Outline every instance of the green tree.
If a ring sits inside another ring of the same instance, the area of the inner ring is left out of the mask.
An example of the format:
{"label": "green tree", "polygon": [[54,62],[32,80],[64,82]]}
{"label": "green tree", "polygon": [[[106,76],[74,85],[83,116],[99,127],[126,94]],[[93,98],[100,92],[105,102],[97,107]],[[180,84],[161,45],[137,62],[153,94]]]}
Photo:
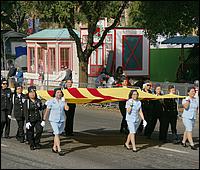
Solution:
{"label": "green tree", "polygon": [[2,28],[7,29],[11,29],[17,32],[23,32],[24,30],[24,28],[23,28],[26,15],[25,7],[23,6],[23,2],[19,1],[2,1],[1,4],[1,24]]}
{"label": "green tree", "polygon": [[[69,33],[74,39],[76,43],[77,51],[77,55],[79,59],[79,82],[83,84],[79,85],[82,87],[88,83],[88,64],[89,58],[94,50],[101,46],[107,34],[111,29],[115,28],[120,21],[121,14],[122,14],[128,3],[128,1],[42,1],[37,1],[36,3],[28,2],[26,3],[32,3],[32,7],[40,14],[40,18],[46,20],[50,20],[58,23],[64,27],[68,28]],[[97,26],[100,17],[115,18],[112,24],[104,30],[97,44],[94,44],[94,36]],[[75,23],[86,23],[88,27],[88,36],[85,50],[82,47],[81,42],[81,38],[77,35],[73,29],[75,28]]]}
{"label": "green tree", "polygon": [[169,37],[175,35],[176,33],[180,33],[182,35],[186,35],[191,34],[194,29],[200,30],[199,29],[199,1],[135,1],[131,3],[129,11],[129,25],[136,27],[141,27],[145,29],[147,35],[151,41],[151,42],[155,42],[156,39],[158,34],[165,35]]}

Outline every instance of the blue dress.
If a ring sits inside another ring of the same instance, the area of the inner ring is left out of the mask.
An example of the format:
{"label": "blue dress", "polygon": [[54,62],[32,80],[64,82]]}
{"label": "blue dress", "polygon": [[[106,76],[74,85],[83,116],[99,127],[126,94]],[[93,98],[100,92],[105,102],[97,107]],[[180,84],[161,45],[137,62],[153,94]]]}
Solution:
{"label": "blue dress", "polygon": [[[195,98],[190,99],[192,98],[188,99],[190,100],[190,104],[189,104],[188,108],[184,109],[182,116],[183,123],[185,127],[186,131],[192,132],[192,130],[194,126],[195,123],[197,110],[199,106],[199,101]],[[183,99],[182,104],[185,104],[187,101],[187,99]]]}
{"label": "blue dress", "polygon": [[126,115],[126,119],[128,126],[128,130],[129,128],[130,133],[136,133],[137,130],[140,124],[141,120],[139,113],[139,111],[141,108],[141,102],[138,100],[129,99],[126,103],[126,104],[125,108],[128,109],[126,108],[132,107],[131,111],[128,113],[127,111]]}
{"label": "blue dress", "polygon": [[55,98],[52,99],[46,102],[47,108],[50,109],[49,118],[50,123],[52,127],[54,135],[55,134],[61,134],[64,130],[65,113],[64,109],[65,103],[65,102],[60,99],[59,101]]}

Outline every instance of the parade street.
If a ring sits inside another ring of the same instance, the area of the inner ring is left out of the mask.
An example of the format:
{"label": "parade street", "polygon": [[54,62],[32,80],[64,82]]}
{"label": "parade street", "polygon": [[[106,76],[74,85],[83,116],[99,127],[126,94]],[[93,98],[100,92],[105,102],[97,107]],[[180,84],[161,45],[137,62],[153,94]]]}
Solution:
{"label": "parade street", "polygon": [[[60,156],[56,153],[52,153],[53,136],[51,126],[47,120],[41,140],[42,149],[38,150],[31,150],[28,144],[17,141],[15,137],[17,129],[17,125],[15,120],[12,120],[11,125],[11,139],[1,138],[1,169],[67,169],[71,168],[86,169],[109,169],[113,168],[120,169],[190,169],[199,169],[199,147],[198,150],[193,150],[189,147],[185,148],[179,144],[176,145],[171,143],[159,143],[158,138],[158,133],[159,121],[151,139],[147,139],[143,136],[136,136],[136,145],[139,151],[135,153],[130,150],[128,150],[123,146],[126,138],[127,137],[119,132],[121,120],[121,115],[118,109],[114,109],[100,108],[84,105],[77,105],[75,116],[74,129],[74,136],[69,137],[61,136],[61,148],[67,153],[63,156]],[[199,146],[199,114],[198,116],[193,133],[194,145]],[[184,129],[181,117],[178,120],[177,130],[179,134],[183,135]],[[169,139],[171,134],[169,129]]]}

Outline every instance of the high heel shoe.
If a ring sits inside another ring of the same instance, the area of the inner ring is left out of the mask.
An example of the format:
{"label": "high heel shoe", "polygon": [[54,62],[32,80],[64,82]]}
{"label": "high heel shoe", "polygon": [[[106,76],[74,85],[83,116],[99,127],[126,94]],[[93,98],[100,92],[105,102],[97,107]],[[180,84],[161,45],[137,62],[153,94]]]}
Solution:
{"label": "high heel shoe", "polygon": [[124,143],[124,148],[125,146],[127,150],[128,150],[132,149],[125,144],[127,143]]}
{"label": "high heel shoe", "polygon": [[198,149],[194,146],[190,145],[190,146],[192,150],[196,150]]}
{"label": "high heel shoe", "polygon": [[61,150],[61,151],[58,152],[59,156],[64,156],[65,154],[65,152]]}
{"label": "high heel shoe", "polygon": [[58,151],[55,151],[52,147],[52,152],[54,153],[58,153]]}
{"label": "high heel shoe", "polygon": [[139,150],[135,149],[137,150],[132,149],[133,152],[137,152]]}
{"label": "high heel shoe", "polygon": [[187,147],[186,143],[181,142],[181,144],[183,147]]}

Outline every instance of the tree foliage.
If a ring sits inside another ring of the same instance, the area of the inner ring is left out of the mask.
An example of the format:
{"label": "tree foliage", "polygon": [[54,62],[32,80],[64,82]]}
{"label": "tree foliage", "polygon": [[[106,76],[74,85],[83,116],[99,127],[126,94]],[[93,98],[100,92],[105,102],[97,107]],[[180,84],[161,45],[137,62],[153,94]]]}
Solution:
{"label": "tree foliage", "polygon": [[23,27],[25,18],[26,17],[26,13],[23,3],[19,1],[4,1],[2,2],[1,3],[1,25],[4,29],[5,28],[11,29],[18,32],[22,32],[24,31]]}
{"label": "tree foliage", "polygon": [[174,34],[179,33],[182,35],[187,35],[192,33],[193,29],[198,29],[199,25],[199,1],[136,1],[131,3],[129,15],[130,21],[129,19],[129,24],[135,27],[139,27],[145,29],[148,36],[154,42],[158,34],[170,36],[176,35]]}

